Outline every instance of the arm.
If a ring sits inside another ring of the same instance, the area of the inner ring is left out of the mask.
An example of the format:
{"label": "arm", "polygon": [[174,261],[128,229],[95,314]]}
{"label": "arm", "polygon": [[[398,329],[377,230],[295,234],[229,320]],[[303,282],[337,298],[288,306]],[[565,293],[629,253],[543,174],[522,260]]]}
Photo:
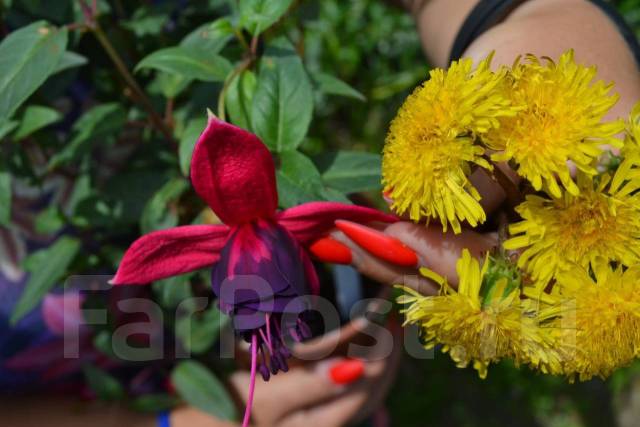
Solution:
{"label": "arm", "polygon": [[[608,119],[619,117],[626,118],[635,102],[640,99],[640,74],[632,52],[611,19],[597,6],[586,0],[529,0],[515,9],[500,23],[479,36],[468,48],[464,55],[478,61],[495,50],[493,65],[511,64],[517,56],[530,53],[540,56],[558,57],[564,51],[574,48],[577,62],[598,66],[598,79],[615,82],[615,89],[620,95],[620,100],[608,114]],[[439,224],[426,227],[422,224],[402,222],[387,227],[385,233],[398,239],[417,253],[420,264],[456,282],[455,261],[464,247],[468,248],[477,255],[497,245],[497,235],[493,233],[483,235],[471,230],[465,230],[459,235],[443,235]],[[403,0],[415,18],[425,53],[435,67],[447,67],[451,48],[461,26],[478,0]],[[334,237],[349,246],[353,253],[353,262],[361,272],[383,283],[403,283],[422,292],[434,292],[435,288],[419,276],[414,268],[401,267],[379,260],[355,244],[341,232],[335,232]],[[482,173],[471,178],[481,194],[484,209],[489,214],[498,207],[504,198],[504,192]]]}

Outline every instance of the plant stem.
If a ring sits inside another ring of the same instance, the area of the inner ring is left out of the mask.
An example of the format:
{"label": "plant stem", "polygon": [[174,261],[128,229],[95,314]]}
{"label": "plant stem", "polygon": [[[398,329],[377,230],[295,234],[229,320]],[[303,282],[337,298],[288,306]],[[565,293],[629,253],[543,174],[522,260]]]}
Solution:
{"label": "plant stem", "polygon": [[493,162],[488,156],[484,156],[485,158],[493,167],[492,173],[494,178],[501,187],[506,194],[506,198],[510,208],[513,209],[521,203],[523,202],[524,198],[523,194],[520,191],[517,186],[502,170],[499,165]]}
{"label": "plant stem", "polygon": [[93,25],[89,26],[99,42],[106,52],[129,88],[137,102],[147,111],[154,126],[170,141],[174,141],[172,132],[166,125],[159,114],[155,110],[150,100],[135,80],[112,44],[97,22]]}
{"label": "plant stem", "polygon": [[257,52],[259,40],[259,36],[258,35],[254,35],[251,41],[250,48],[250,53],[253,58],[254,58],[257,56]]}
{"label": "plant stem", "polygon": [[238,40],[245,50],[249,50],[249,46],[244,36],[240,30],[236,28],[234,28],[234,34]]}

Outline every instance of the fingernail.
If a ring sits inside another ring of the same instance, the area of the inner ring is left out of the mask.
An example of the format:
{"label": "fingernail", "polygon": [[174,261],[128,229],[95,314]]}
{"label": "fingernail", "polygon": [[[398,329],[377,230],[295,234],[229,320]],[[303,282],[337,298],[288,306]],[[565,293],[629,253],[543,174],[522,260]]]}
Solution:
{"label": "fingernail", "polygon": [[339,264],[352,264],[352,257],[351,250],[345,245],[330,237],[325,237],[315,241],[309,248],[310,252],[317,258],[322,261]]}
{"label": "fingernail", "polygon": [[385,201],[388,205],[391,205],[393,202],[393,200],[391,196],[391,192],[389,191],[383,191],[382,194],[382,196]]}
{"label": "fingernail", "polygon": [[329,370],[329,374],[331,381],[338,385],[346,385],[355,382],[364,375],[364,364],[361,360],[355,359],[345,360],[335,363]]}
{"label": "fingernail", "polygon": [[394,264],[401,266],[412,267],[417,265],[418,261],[417,254],[397,239],[387,235],[381,232],[353,222],[342,220],[335,221],[336,227],[348,236],[352,240],[361,247],[377,257]]}

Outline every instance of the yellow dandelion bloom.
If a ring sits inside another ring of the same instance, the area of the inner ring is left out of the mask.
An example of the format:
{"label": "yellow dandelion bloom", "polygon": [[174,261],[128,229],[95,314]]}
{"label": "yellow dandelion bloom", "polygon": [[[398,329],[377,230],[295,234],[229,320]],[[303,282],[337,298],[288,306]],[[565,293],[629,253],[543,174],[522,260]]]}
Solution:
{"label": "yellow dandelion bloom", "polygon": [[[623,158],[629,162],[633,162],[637,166],[640,162],[640,101],[633,108],[630,114],[627,124],[624,145],[620,153]],[[640,178],[640,168],[634,166],[633,170],[630,174],[631,177],[636,178]]]}
{"label": "yellow dandelion bloom", "polygon": [[613,136],[624,129],[623,121],[604,122],[603,117],[618,100],[618,95],[609,94],[613,85],[598,81],[594,82],[596,68],[576,64],[571,50],[562,55],[556,64],[550,60],[543,64],[536,56],[528,55],[525,62],[516,61],[508,75],[511,83],[505,91],[514,105],[524,107],[514,116],[500,118],[500,125],[483,136],[483,142],[490,148],[499,151],[491,156],[494,161],[513,161],[518,173],[529,181],[537,191],[546,187],[554,197],[562,197],[558,180],[567,191],[576,196],[580,191],[571,178],[567,160],[573,161],[577,168],[590,175],[598,173],[592,163],[602,152],[600,146],[604,144],[620,146],[620,141]]}
{"label": "yellow dandelion bloom", "polygon": [[[608,264],[601,264],[595,267],[595,281],[585,268],[577,267],[560,275],[550,295],[544,294],[540,297],[548,303],[564,307],[563,316],[557,320],[557,330],[562,331],[557,345],[571,350],[563,361],[564,372],[572,379],[576,376],[581,380],[588,380],[595,376],[606,378],[616,369],[630,364],[638,355],[640,348],[640,289],[638,285],[640,278],[640,270],[638,266],[625,270],[621,266],[613,269]],[[531,297],[536,298],[532,291]]]}
{"label": "yellow dandelion bloom", "polygon": [[485,221],[485,214],[479,203],[480,195],[468,180],[473,164],[491,170],[490,164],[483,158],[484,148],[474,143],[476,135],[484,133],[498,125],[498,118],[516,113],[507,99],[496,88],[504,77],[505,71],[494,73],[489,68],[491,56],[480,63],[474,71],[470,58],[453,62],[448,70],[435,69],[430,72],[430,79],[417,88],[406,100],[390,126],[383,152],[382,167],[383,185],[394,201],[392,207],[399,214],[408,213],[412,220],[439,218],[445,231],[449,223],[455,232],[460,232],[460,221],[467,221],[473,226]]}
{"label": "yellow dandelion bloom", "polygon": [[450,287],[444,278],[427,269],[421,269],[422,274],[438,283],[442,288],[439,296],[425,296],[408,289],[408,294],[399,298],[397,302],[410,305],[405,309],[406,323],[419,324],[427,349],[441,343],[443,352],[448,352],[459,368],[467,367],[471,362],[481,378],[486,378],[488,365],[509,356],[518,364],[523,363],[532,365],[546,372],[560,372],[560,358],[552,349],[553,335],[540,323],[546,320],[528,306],[521,304],[519,287],[505,277],[496,278],[492,284],[487,281],[487,270],[490,263],[487,256],[481,270],[478,260],[472,257],[468,250],[464,250],[457,264],[457,270],[460,280],[457,291]]}
{"label": "yellow dandelion bloom", "polygon": [[629,180],[629,167],[621,165],[612,177],[607,172],[594,178],[579,172],[577,184],[580,190],[578,196],[565,191],[560,199],[551,199],[535,195],[528,195],[525,201],[516,208],[523,220],[508,227],[512,237],[503,243],[503,247],[508,250],[524,249],[518,260],[518,266],[529,273],[532,279],[543,287],[560,272],[567,270],[576,264],[586,267],[601,262],[615,261],[630,266],[640,262],[640,196],[634,194],[640,186],[639,179]]}

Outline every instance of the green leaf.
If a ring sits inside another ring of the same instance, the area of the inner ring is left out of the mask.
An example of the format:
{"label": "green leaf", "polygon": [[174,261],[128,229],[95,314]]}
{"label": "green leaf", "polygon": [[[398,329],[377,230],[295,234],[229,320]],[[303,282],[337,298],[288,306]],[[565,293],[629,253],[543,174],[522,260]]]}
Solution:
{"label": "green leaf", "polygon": [[18,121],[9,120],[11,121],[6,121],[1,124],[0,125],[0,139],[3,138],[14,130],[19,125]]}
{"label": "green leaf", "polygon": [[55,70],[65,50],[67,43],[67,29],[57,29],[43,21],[39,21],[10,33],[0,44],[0,123],[10,118],[15,111]]}
{"label": "green leaf", "polygon": [[47,248],[32,253],[24,262],[24,267],[30,274],[24,290],[12,313],[10,321],[13,324],[17,323],[21,318],[34,308],[54,285],[57,282],[64,277],[68,267],[79,252],[81,245],[79,240],[68,236],[63,236],[53,244]]}
{"label": "green leaf", "polygon": [[57,206],[51,206],[48,207],[42,211],[36,216],[35,223],[35,229],[38,233],[43,234],[52,234],[61,229],[65,225],[65,221],[64,217],[61,213]]}
{"label": "green leaf", "polygon": [[110,330],[102,330],[95,335],[93,339],[93,346],[99,351],[110,358],[114,359],[118,359],[113,350],[113,346],[112,333]]}
{"label": "green leaf", "polygon": [[191,159],[194,148],[198,138],[205,128],[207,123],[207,118],[197,118],[189,121],[180,139],[179,148],[179,161],[182,174],[187,177],[189,176]]}
{"label": "green leaf", "polygon": [[232,123],[244,129],[251,130],[251,107],[257,84],[257,80],[255,74],[249,70],[245,70],[240,75],[233,79],[226,94],[225,105]]}
{"label": "green leaf", "polygon": [[55,74],[71,68],[73,68],[85,65],[88,61],[86,57],[71,51],[65,51],[52,74]]}
{"label": "green leaf", "polygon": [[88,173],[84,173],[75,179],[74,187],[68,201],[67,205],[70,213],[74,215],[79,204],[90,196],[92,192],[91,181],[91,177]]}
{"label": "green leaf", "polygon": [[360,101],[366,101],[366,97],[361,93],[343,81],[329,74],[320,72],[312,75],[313,80],[321,91],[327,94],[337,95],[356,99]]}
{"label": "green leaf", "polygon": [[219,336],[221,328],[223,328],[229,320],[229,316],[224,315],[215,305],[201,313],[191,313],[179,318],[176,323],[176,335],[180,340],[186,351],[193,354],[200,354],[206,352],[217,340]]}
{"label": "green leaf", "polygon": [[146,412],[155,413],[171,409],[179,404],[179,399],[168,394],[147,394],[135,398],[130,404],[130,408],[139,412]]}
{"label": "green leaf", "polygon": [[239,6],[240,18],[240,24],[253,35],[258,35],[266,30],[279,20],[290,7],[293,0],[240,0]]}
{"label": "green leaf", "polygon": [[178,224],[178,214],[175,208],[168,205],[179,198],[189,186],[188,182],[182,177],[171,180],[158,190],[148,202],[143,211],[140,222],[141,224],[141,229],[144,234],[154,231],[173,227]]}
{"label": "green leaf", "polygon": [[223,81],[227,75],[232,69],[231,63],[223,57],[218,55],[203,56],[199,53],[183,47],[172,47],[156,51],[147,56],[136,66],[135,71],[145,68],[150,68],[171,73],[179,74],[185,77],[205,81]]}
{"label": "green leaf", "polygon": [[179,94],[188,87],[192,80],[180,74],[162,72],[158,72],[155,78],[149,86],[149,91],[152,93],[156,93],[161,94],[164,98],[171,99],[175,98]]}
{"label": "green leaf", "polygon": [[235,405],[221,382],[203,365],[195,361],[183,361],[176,366],[172,372],[171,379],[173,384],[181,396],[188,404],[223,420],[235,420],[237,417]]}
{"label": "green leaf", "polygon": [[109,401],[122,399],[125,395],[124,389],[117,379],[108,373],[92,365],[87,364],[83,368],[84,375],[88,386],[95,392],[99,399]]}
{"label": "green leaf", "polygon": [[74,124],[73,128],[75,135],[71,141],[61,150],[51,158],[48,165],[50,169],[69,162],[75,159],[88,150],[91,143],[95,142],[120,130],[124,125],[126,118],[126,113],[122,107],[117,103],[109,103],[96,106],[85,112],[81,118]]}
{"label": "green leaf", "polygon": [[173,310],[184,301],[186,301],[193,296],[192,290],[190,284],[190,278],[195,274],[193,273],[181,274],[183,275],[174,276],[154,282],[152,285],[152,289],[158,300],[162,306],[167,309]]}
{"label": "green leaf", "polygon": [[377,154],[351,151],[338,151],[323,154],[315,158],[314,161],[321,173],[324,183],[328,186],[346,193],[352,193],[362,191],[376,190],[380,188],[381,176],[381,157]]}
{"label": "green leaf", "polygon": [[202,25],[184,37],[180,44],[182,47],[210,55],[217,54],[223,49],[233,36],[234,32],[232,24],[228,18],[220,18],[212,22]]}
{"label": "green leaf", "polygon": [[22,139],[37,131],[38,130],[58,121],[61,120],[62,116],[58,111],[44,106],[31,105],[26,108],[19,127],[14,136],[16,140]]}
{"label": "green leaf", "polygon": [[280,205],[284,208],[288,208],[299,204],[317,200],[324,200],[322,180],[320,174],[311,160],[303,154],[297,151],[280,152],[280,167],[276,172],[279,198]]}
{"label": "green leaf", "polygon": [[313,99],[312,88],[301,60],[291,49],[273,48],[268,56],[262,59],[256,92],[253,98],[253,106],[251,116],[253,130],[259,136],[272,151],[280,152],[295,149],[303,140],[307,132],[313,113]]}
{"label": "green leaf", "polygon": [[148,35],[154,36],[160,34],[165,26],[169,18],[168,14],[162,13],[152,13],[147,7],[141,7],[136,10],[130,19],[122,23],[123,26],[131,31],[138,37],[142,37]]}
{"label": "green leaf", "polygon": [[320,193],[325,200],[338,202],[348,204],[353,204],[352,202],[343,192],[333,188],[325,187]]}
{"label": "green leaf", "polygon": [[11,175],[8,171],[4,170],[0,164],[0,225],[6,226],[10,223],[11,217],[11,204],[12,200]]}

